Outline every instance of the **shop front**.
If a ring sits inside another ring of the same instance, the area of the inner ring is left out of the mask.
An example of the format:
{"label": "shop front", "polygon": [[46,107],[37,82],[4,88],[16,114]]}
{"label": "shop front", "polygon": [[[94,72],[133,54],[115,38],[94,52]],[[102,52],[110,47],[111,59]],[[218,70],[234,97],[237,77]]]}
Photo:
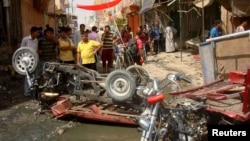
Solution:
{"label": "shop front", "polygon": [[136,33],[137,30],[141,24],[139,12],[140,8],[141,7],[137,5],[133,3],[134,4],[129,5],[128,7],[124,7],[123,10],[126,16],[127,20],[127,26],[130,27],[132,32],[135,33]]}

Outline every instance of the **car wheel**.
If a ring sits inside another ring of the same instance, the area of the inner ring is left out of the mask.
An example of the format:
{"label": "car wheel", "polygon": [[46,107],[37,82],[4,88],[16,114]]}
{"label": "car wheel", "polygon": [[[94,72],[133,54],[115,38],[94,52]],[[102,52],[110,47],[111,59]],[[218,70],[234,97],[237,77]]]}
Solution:
{"label": "car wheel", "polygon": [[125,70],[115,70],[109,74],[106,79],[105,84],[106,89],[108,96],[110,96],[114,101],[123,102],[127,101],[129,99],[135,94],[136,90],[136,85],[135,80],[131,73]]}
{"label": "car wheel", "polygon": [[12,64],[16,72],[20,74],[21,75],[26,75],[25,70],[26,66],[28,68],[28,72],[31,73],[35,71],[38,65],[39,57],[35,50],[30,47],[21,47],[15,51],[12,57]]}

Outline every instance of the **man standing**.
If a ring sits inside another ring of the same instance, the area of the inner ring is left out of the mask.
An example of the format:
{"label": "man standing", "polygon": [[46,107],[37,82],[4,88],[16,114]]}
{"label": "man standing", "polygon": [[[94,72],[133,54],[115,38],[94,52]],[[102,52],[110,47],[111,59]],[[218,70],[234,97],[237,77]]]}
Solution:
{"label": "man standing", "polygon": [[[112,67],[113,63],[113,44],[119,40],[121,39],[119,37],[114,40],[115,36],[116,38],[115,34],[110,31],[110,26],[106,25],[105,28],[105,30],[102,36],[102,39],[101,39],[103,42],[102,55],[101,57],[102,59],[103,73],[105,73],[109,72],[111,67]],[[106,62],[107,60],[108,64]]]}
{"label": "man standing", "polygon": [[169,22],[165,30],[165,37],[166,35],[165,40],[165,49],[166,47],[165,51],[168,53],[173,52],[177,49],[175,47],[174,36],[177,32],[177,31],[173,26],[172,22]]}
{"label": "man standing", "polygon": [[88,39],[90,40],[94,40],[98,42],[102,42],[101,41],[98,35],[97,31],[97,27],[95,25],[94,27],[93,25],[92,30],[89,34],[88,32]]}
{"label": "man standing", "polygon": [[159,51],[160,47],[160,32],[158,27],[156,26],[158,25],[153,24],[152,29],[153,30],[155,34],[154,39],[154,51],[156,55],[160,50]]}
{"label": "man standing", "polygon": [[150,53],[151,55],[155,55],[154,44],[154,39],[156,35],[157,34],[153,31],[151,26],[149,26],[148,33],[148,41],[150,48]]}
{"label": "man standing", "polygon": [[122,43],[127,44],[132,37],[132,36],[129,32],[129,31],[124,28],[121,30],[121,33]]}
{"label": "man standing", "polygon": [[27,36],[23,38],[20,46],[23,47],[30,47],[34,49],[36,52],[38,48],[38,41],[37,37],[40,35],[39,30],[39,28],[34,26],[32,27],[31,27],[30,31],[30,35]]}
{"label": "man standing", "polygon": [[235,32],[242,32],[246,30],[244,29],[246,29],[248,24],[248,20],[245,18],[244,17],[241,21],[241,24],[237,27]]}
{"label": "man standing", "polygon": [[67,28],[63,27],[62,29],[61,27],[60,34],[60,38],[58,39],[59,43],[59,54],[60,62],[63,63],[75,64],[74,57],[74,51],[76,50],[73,42],[69,37],[68,39]]}
{"label": "man standing", "polygon": [[[38,41],[38,46],[39,60],[39,64],[40,68],[38,68],[37,73],[37,77],[44,77],[42,76],[41,76],[43,72],[43,68],[45,63],[48,62],[56,62],[58,61],[57,56],[58,58],[58,46],[59,42],[55,36],[54,33],[54,29],[51,27],[47,27],[44,31],[44,37],[40,38]],[[42,109],[45,108],[43,104],[44,103],[39,103],[42,105],[40,105]]]}
{"label": "man standing", "polygon": [[[29,47],[33,49],[37,52],[38,46],[38,41],[37,37],[39,36],[39,28],[37,27],[31,27],[30,31],[30,35],[23,38],[21,43],[20,47]],[[24,95],[27,96],[31,96],[31,95],[28,83],[27,77],[25,77],[24,84]],[[35,74],[30,74],[33,75]]]}
{"label": "man standing", "polygon": [[74,44],[76,44],[76,45],[80,42],[82,38],[81,37],[82,33],[85,32],[85,25],[84,24],[80,24],[80,30],[75,32],[74,40]]}
{"label": "man standing", "polygon": [[103,32],[104,34],[103,27],[100,27],[100,31],[99,29],[98,34],[101,44],[102,43],[101,39],[102,37]]}
{"label": "man standing", "polygon": [[40,65],[42,67],[44,63],[45,62],[56,62],[57,60],[58,53],[57,49],[58,41],[54,36],[54,32],[53,28],[49,27],[48,28],[44,30],[44,37],[40,38],[38,42],[38,49]]}
{"label": "man standing", "polygon": [[[102,47],[100,42],[95,41],[93,40],[89,40],[88,37],[88,33],[84,32],[82,35],[82,42],[81,40],[78,44],[77,51],[77,65],[82,65],[87,68],[91,69],[96,70],[95,55],[100,48]],[[82,60],[81,62],[79,61]]]}
{"label": "man standing", "polygon": [[142,41],[140,38],[141,32],[139,31],[137,31],[135,37],[134,37],[136,40],[136,44],[138,52],[138,55],[137,56],[133,56],[133,59],[136,64],[141,65],[142,65],[143,61],[144,61],[143,58],[143,53],[142,48],[143,50]]}
{"label": "man standing", "polygon": [[[94,27],[93,25],[92,30],[89,34],[88,32],[88,38],[89,40],[93,40],[98,42],[101,43],[101,41],[98,35],[97,31],[97,27],[95,25]],[[95,66],[94,70],[97,70],[97,64],[98,60],[99,56],[98,58],[98,52],[96,52],[95,57]]]}
{"label": "man standing", "polygon": [[222,31],[221,26],[222,28],[222,22],[220,20],[216,20],[215,22],[215,26],[211,29],[210,34],[210,38],[218,37],[222,35]]}

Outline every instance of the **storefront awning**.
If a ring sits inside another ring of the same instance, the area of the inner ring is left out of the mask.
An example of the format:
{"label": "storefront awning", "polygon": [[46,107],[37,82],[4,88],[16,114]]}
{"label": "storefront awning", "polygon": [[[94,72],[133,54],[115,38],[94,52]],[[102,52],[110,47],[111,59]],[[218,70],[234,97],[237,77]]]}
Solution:
{"label": "storefront awning", "polygon": [[144,14],[142,13],[146,12],[152,8],[155,2],[155,0],[142,0],[142,6],[139,12],[139,14]]}

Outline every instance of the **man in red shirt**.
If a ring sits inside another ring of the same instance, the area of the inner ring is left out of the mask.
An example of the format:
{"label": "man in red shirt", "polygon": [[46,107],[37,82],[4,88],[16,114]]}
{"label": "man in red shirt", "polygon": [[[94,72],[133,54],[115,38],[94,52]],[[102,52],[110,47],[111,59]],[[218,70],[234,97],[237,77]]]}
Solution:
{"label": "man in red shirt", "polygon": [[139,32],[136,32],[136,34],[134,38],[136,39],[137,43],[136,43],[138,51],[138,55],[137,56],[133,56],[133,58],[134,62],[138,64],[138,65],[142,65],[143,61],[143,56],[142,58],[143,50],[142,52],[143,47],[142,40],[140,38],[141,32],[137,31]]}
{"label": "man in red shirt", "polygon": [[121,38],[123,43],[125,44],[129,43],[128,42],[132,37],[130,33],[125,29],[122,29],[121,34]]}

